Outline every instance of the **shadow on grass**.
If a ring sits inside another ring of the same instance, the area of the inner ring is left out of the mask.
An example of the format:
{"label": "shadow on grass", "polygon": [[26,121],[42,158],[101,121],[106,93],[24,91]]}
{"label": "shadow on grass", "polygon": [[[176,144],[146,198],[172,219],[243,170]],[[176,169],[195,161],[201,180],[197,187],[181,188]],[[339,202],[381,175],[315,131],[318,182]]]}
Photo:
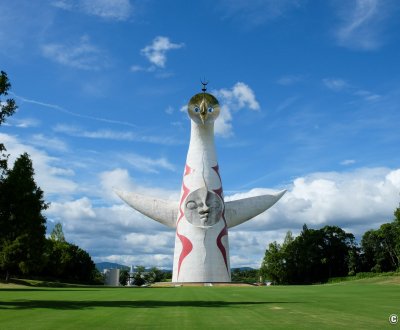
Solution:
{"label": "shadow on grass", "polygon": [[65,310],[84,309],[90,309],[99,307],[112,308],[153,308],[176,307],[216,308],[225,307],[241,307],[255,305],[282,304],[288,304],[305,303],[303,302],[267,301],[265,302],[243,301],[238,302],[220,301],[192,301],[188,300],[180,301],[155,301],[149,300],[127,301],[96,301],[92,300],[88,301],[65,301],[43,300],[18,300],[20,301],[4,302],[0,302],[0,309],[32,309],[36,308],[47,309]]}

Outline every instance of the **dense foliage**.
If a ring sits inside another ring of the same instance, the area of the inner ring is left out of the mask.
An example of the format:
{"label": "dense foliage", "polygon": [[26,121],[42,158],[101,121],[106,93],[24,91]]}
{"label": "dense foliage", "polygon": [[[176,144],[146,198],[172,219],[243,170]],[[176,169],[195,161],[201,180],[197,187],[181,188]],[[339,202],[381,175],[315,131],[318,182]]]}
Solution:
{"label": "dense foliage", "polygon": [[361,264],[364,271],[381,272],[393,271],[400,268],[400,206],[394,213],[395,219],[390,223],[386,223],[380,226],[380,228],[376,230],[368,230],[363,236],[361,242],[362,251],[361,258]]}
{"label": "dense foliage", "polygon": [[400,207],[394,212],[395,218],[393,222],[384,224],[377,230],[369,230],[363,235],[360,248],[356,243],[353,235],[336,226],[326,226],[320,229],[309,229],[305,224],[302,231],[298,237],[293,238],[292,233],[288,232],[282,245],[275,242],[268,245],[260,270],[260,276],[277,284],[305,284],[325,282],[330,278],[354,275],[359,272],[385,272],[399,269],[400,263]]}
{"label": "dense foliage", "polygon": [[45,251],[45,265],[42,273],[44,276],[70,282],[82,282],[89,283],[101,281],[101,276],[97,270],[93,261],[88,253],[77,246],[66,241],[63,233],[61,224],[57,223],[51,234],[50,239],[47,239]]}
{"label": "dense foliage", "polygon": [[10,272],[23,274],[38,273],[42,264],[42,258],[44,251],[45,242],[46,220],[41,212],[48,207],[43,198],[43,192],[36,184],[33,177],[34,173],[31,161],[28,154],[25,153],[16,160],[12,169],[8,171],[7,175],[1,183],[0,206],[0,226],[1,230],[0,239],[0,267],[5,271],[7,280]]}
{"label": "dense foliage", "polygon": [[298,237],[293,238],[291,232],[287,234],[284,242],[281,246],[275,242],[270,244],[266,252],[260,273],[269,279],[276,283],[299,284],[307,283],[324,282],[331,277],[347,276],[348,272],[348,265],[349,253],[355,249],[355,240],[353,235],[345,232],[341,228],[334,226],[326,226],[318,230],[309,229],[305,224],[301,233]]}

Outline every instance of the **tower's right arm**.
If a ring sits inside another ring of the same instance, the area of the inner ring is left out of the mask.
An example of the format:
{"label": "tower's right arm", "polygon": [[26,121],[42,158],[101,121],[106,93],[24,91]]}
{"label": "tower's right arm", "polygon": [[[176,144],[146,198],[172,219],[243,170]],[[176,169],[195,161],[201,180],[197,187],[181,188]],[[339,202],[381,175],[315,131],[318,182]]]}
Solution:
{"label": "tower's right arm", "polygon": [[276,194],[256,196],[232,201],[225,202],[225,216],[227,223],[229,229],[249,220],[265,211],[273,205],[285,194],[286,190],[284,190]]}

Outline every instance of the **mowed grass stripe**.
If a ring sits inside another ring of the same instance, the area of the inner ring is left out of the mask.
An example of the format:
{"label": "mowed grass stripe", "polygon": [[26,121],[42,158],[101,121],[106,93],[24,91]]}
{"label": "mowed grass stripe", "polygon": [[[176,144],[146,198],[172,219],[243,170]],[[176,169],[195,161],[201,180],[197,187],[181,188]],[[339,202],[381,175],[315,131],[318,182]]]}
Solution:
{"label": "mowed grass stripe", "polygon": [[380,281],[365,280],[327,285],[304,286],[250,287],[192,287],[162,288],[92,288],[88,287],[76,288],[0,288],[0,329],[103,329],[107,328],[118,329],[253,329],[342,329],[346,328],[359,329],[380,329],[398,327],[389,324],[388,317],[393,313],[400,315],[400,287],[398,277],[394,277],[393,281],[386,278]]}

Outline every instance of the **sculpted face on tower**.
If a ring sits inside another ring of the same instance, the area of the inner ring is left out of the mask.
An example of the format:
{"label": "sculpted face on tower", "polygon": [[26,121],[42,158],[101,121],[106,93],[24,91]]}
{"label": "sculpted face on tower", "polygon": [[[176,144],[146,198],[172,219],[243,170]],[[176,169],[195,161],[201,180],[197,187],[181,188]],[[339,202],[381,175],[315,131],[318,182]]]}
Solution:
{"label": "sculpted face on tower", "polygon": [[223,203],[220,197],[216,193],[209,191],[204,187],[194,191],[187,196],[185,203],[184,212],[185,216],[189,223],[195,226],[200,227],[210,227],[217,223],[220,219],[222,215],[223,207]]}
{"label": "sculpted face on tower", "polygon": [[220,112],[220,108],[218,100],[212,95],[207,93],[200,93],[193,96],[190,100],[188,106],[188,113],[190,117],[194,122],[198,124],[202,124],[211,123],[215,121],[218,116]]}

